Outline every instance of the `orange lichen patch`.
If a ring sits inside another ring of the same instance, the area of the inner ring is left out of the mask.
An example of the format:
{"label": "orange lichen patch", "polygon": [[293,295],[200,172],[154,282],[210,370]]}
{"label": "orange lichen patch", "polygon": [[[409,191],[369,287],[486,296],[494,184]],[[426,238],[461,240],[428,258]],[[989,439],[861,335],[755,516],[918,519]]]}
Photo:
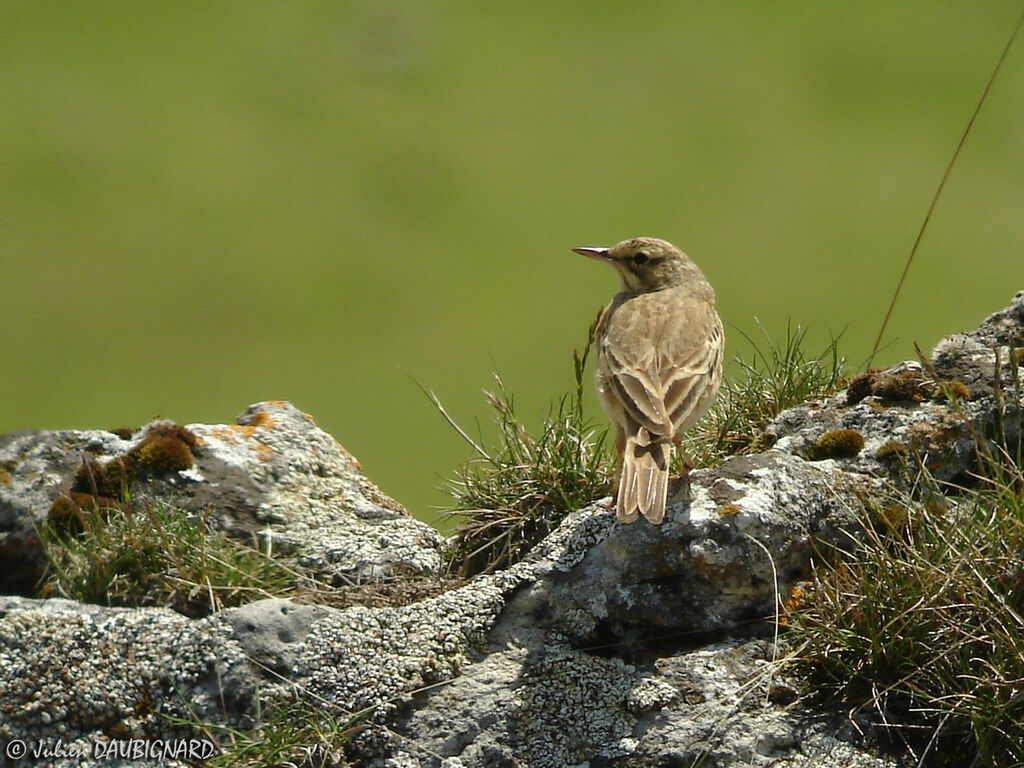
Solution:
{"label": "orange lichen patch", "polygon": [[269,461],[274,453],[274,449],[261,442],[257,441],[252,448],[258,455],[262,461]]}
{"label": "orange lichen patch", "polygon": [[[265,401],[266,405],[284,409],[294,408],[288,401],[273,401]],[[309,422],[313,422],[313,418],[310,413],[302,412],[302,416]]]}
{"label": "orange lichen patch", "polygon": [[261,460],[269,460],[274,453],[274,449],[262,442],[255,439],[256,431],[259,427],[248,425],[225,425],[211,430],[211,436],[218,441],[237,445],[246,442],[252,442],[250,448],[258,454]]}
{"label": "orange lichen patch", "polygon": [[735,517],[742,509],[738,504],[728,503],[719,508],[717,511],[720,517]]}
{"label": "orange lichen patch", "polygon": [[333,440],[335,445],[345,456],[351,460],[359,471],[362,472],[361,462],[350,452],[342,445],[336,440]]}
{"label": "orange lichen patch", "polygon": [[248,426],[255,428],[270,428],[277,424],[277,420],[271,416],[271,414],[265,411],[261,411],[255,415]]}
{"label": "orange lichen patch", "polygon": [[252,438],[255,433],[255,427],[240,425],[224,425],[211,430],[211,434],[213,438],[222,442],[237,444],[246,439]]}
{"label": "orange lichen patch", "polygon": [[780,617],[780,624],[789,625],[788,615],[800,611],[807,603],[810,596],[805,584],[798,583],[791,589],[789,597],[785,601],[783,605],[783,611]]}

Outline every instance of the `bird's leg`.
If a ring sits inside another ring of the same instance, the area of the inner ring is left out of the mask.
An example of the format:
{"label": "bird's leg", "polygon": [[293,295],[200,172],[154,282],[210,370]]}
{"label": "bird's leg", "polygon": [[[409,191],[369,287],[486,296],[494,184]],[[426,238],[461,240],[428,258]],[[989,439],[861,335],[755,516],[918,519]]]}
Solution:
{"label": "bird's leg", "polygon": [[690,482],[689,475],[694,466],[692,459],[682,447],[681,441],[681,437],[677,436],[672,440],[675,448],[682,460],[682,468],[680,473],[670,478],[671,485],[670,490],[671,495],[682,493],[685,498],[690,498]]}

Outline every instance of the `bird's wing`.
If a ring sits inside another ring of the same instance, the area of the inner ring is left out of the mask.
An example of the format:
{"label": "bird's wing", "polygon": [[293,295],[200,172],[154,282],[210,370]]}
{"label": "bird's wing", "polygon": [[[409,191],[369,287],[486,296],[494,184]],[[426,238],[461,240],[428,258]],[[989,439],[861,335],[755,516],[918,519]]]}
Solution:
{"label": "bird's wing", "polygon": [[606,334],[602,341],[602,350],[611,374],[611,383],[628,416],[653,436],[673,437],[694,410],[703,390],[701,382],[718,361],[721,326],[712,306],[703,302],[682,307],[660,307],[624,306],[610,318]]}
{"label": "bird's wing", "polygon": [[713,314],[698,344],[693,347],[691,353],[676,368],[669,370],[664,378],[664,403],[676,432],[689,426],[691,418],[697,409],[707,388],[707,380],[712,371],[721,365],[723,328],[717,315]]}
{"label": "bird's wing", "polygon": [[645,427],[652,435],[667,436],[672,435],[672,422],[670,413],[666,407],[664,386],[658,377],[650,370],[633,365],[628,357],[610,345],[606,345],[604,352],[612,376],[611,383],[619,400],[628,416],[639,425]]}

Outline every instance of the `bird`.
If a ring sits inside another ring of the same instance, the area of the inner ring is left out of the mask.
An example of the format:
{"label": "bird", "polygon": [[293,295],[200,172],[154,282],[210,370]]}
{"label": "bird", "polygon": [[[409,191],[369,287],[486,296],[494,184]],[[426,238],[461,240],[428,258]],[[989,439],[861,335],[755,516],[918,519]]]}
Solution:
{"label": "bird", "polygon": [[721,385],[725,330],[715,308],[714,290],[697,265],[675,245],[658,238],[636,237],[609,247],[578,247],[571,250],[611,266],[619,278],[619,290],[601,314],[594,334],[596,391],[603,409],[616,429],[617,469],[616,517],[622,523],[633,523],[641,516],[656,526],[664,520],[668,493],[669,469],[675,450],[681,451],[681,434],[707,414]]}

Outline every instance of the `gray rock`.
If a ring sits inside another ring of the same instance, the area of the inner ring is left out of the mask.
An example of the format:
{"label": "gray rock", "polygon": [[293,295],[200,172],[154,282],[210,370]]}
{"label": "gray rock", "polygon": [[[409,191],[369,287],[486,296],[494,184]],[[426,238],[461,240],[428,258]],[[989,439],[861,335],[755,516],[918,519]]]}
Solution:
{"label": "gray rock", "polygon": [[55,432],[29,431],[0,435],[0,559],[5,565],[0,571],[0,593],[30,594],[43,574],[44,562],[37,531],[62,484],[66,484],[82,462],[83,457],[98,454],[118,454],[128,450],[128,442],[111,433],[97,430],[68,430]]}
{"label": "gray rock", "polygon": [[[160,739],[189,736],[195,739],[196,733],[175,727],[169,717],[186,722],[220,722],[237,727],[246,725],[245,713],[251,709],[256,679],[249,662],[218,622],[189,619],[168,609],[106,609],[58,599],[39,601],[26,598],[7,598],[3,600],[0,639],[0,743],[20,739],[31,745],[62,745],[63,753],[91,755],[95,745],[108,742],[113,738]],[[54,758],[31,762],[36,765],[91,765],[88,760]],[[172,760],[165,765],[184,765]]]}
{"label": "gray rock", "polygon": [[1024,347],[1024,291],[1019,291],[1007,307],[991,315],[976,329],[968,333],[954,334],[940,341],[932,353],[932,362],[938,374],[945,378],[959,380],[967,386],[973,398],[992,395],[996,383],[997,355],[1001,386],[1012,391],[1014,387],[1012,372],[1011,357]]}
{"label": "gray rock", "polygon": [[520,591],[507,609],[498,631],[514,633],[517,623],[559,631],[578,645],[616,643],[623,654],[632,646],[648,648],[660,638],[695,633],[729,631],[774,613],[780,597],[788,594],[789,585],[805,570],[813,545],[850,546],[857,530],[858,495],[872,491],[872,480],[835,471],[777,452],[732,458],[718,468],[691,473],[691,499],[670,499],[667,520],[662,526],[617,524],[602,510],[591,510],[592,522],[572,521],[589,532],[601,530],[601,538],[579,547],[583,559],[569,567],[561,563],[556,570]]}
{"label": "gray rock", "polygon": [[287,599],[264,599],[235,608],[226,609],[218,614],[218,618],[230,627],[232,637],[236,640],[248,659],[259,668],[280,674],[288,674],[294,667],[297,655],[314,622],[330,614],[331,610],[323,606],[298,604]]}
{"label": "gray rock", "polygon": [[[607,506],[593,505],[572,514],[523,561],[504,571],[479,576],[459,588],[403,606],[332,608],[267,599],[196,621],[163,609],[105,609],[62,600],[0,598],[0,739],[55,740],[85,748],[114,734],[167,739],[187,721],[246,728],[260,708],[300,698],[357,723],[346,759],[369,768],[589,768],[757,767],[891,768],[899,763],[873,750],[871,727],[805,699],[778,659],[786,652],[770,639],[774,613],[817,546],[847,547],[857,538],[857,509],[892,483],[910,482],[909,465],[885,445],[903,445],[953,478],[971,465],[964,414],[994,437],[999,419],[1019,425],[1020,402],[985,393],[997,370],[991,341],[1014,354],[1024,318],[1020,293],[1012,306],[936,352],[943,371],[978,372],[960,409],[929,394],[897,404],[873,393],[851,404],[844,395],[788,411],[773,423],[774,449],[693,474],[690,494],[673,496],[664,526],[619,525]],[[382,499],[336,442],[287,404],[260,404],[231,426],[190,425],[199,442],[194,469],[146,480],[143,489],[202,506],[218,498],[228,510],[221,524],[237,533],[258,533],[266,546],[293,554],[324,580],[341,581],[437,571],[441,540]],[[76,465],[75,450],[120,456],[142,437],[79,432],[21,434],[0,439],[0,464],[8,474],[0,495],[7,544],[26,532]],[[824,432],[854,430],[864,441],[827,459],[815,448]],[[111,765],[53,757],[35,765]],[[894,371],[918,376],[910,364]]]}
{"label": "gray rock", "polygon": [[[332,437],[318,428],[311,417],[285,402],[254,404],[231,425],[186,425],[197,441],[192,468],[165,472],[140,472],[132,490],[133,500],[161,499],[191,511],[214,510],[213,522],[230,534],[247,539],[257,536],[263,548],[292,555],[309,576],[334,584],[351,584],[384,577],[431,574],[440,570],[442,538],[433,528],[409,516],[401,506],[384,495],[363,475],[356,460]],[[35,586],[45,567],[36,532],[57,497],[70,490],[72,479],[86,457],[104,464],[133,450],[156,424],[136,430],[128,440],[105,431],[26,432],[0,436],[0,556],[9,565],[0,572],[0,592],[29,594]]]}
{"label": "gray rock", "polygon": [[[770,701],[769,694],[785,687],[769,641],[731,640],[704,647],[710,634],[736,633],[743,637],[763,633],[775,603],[808,555],[809,520],[816,510],[823,515],[812,526],[826,538],[844,541],[851,518],[834,496],[842,489],[828,473],[814,466],[795,469],[799,460],[779,454],[693,475],[693,501],[675,501],[659,541],[633,532],[638,526],[620,526],[609,511],[597,505],[571,515],[529,559],[500,574],[479,577],[465,588],[500,583],[508,603],[490,631],[487,651],[472,657],[447,684],[420,692],[390,730],[356,745],[358,758],[377,768],[408,765],[443,766],[442,758],[467,768],[667,765],[746,766],[793,765],[893,767],[855,744],[853,736],[836,735],[835,714],[803,705]],[[723,517],[717,514],[724,494],[739,509]],[[708,567],[723,587],[719,601],[712,597]],[[767,533],[787,512],[796,516],[781,532]],[[709,585],[685,589],[686,576]],[[665,580],[650,579],[650,572],[665,568]],[[732,556],[743,564],[735,569],[724,567]],[[791,573],[775,565],[772,560],[793,566]],[[635,559],[619,555],[632,545]],[[738,575],[746,567],[759,577]],[[768,480],[775,473],[784,483]]]}
{"label": "gray rock", "polygon": [[[382,493],[362,473],[358,462],[331,436],[317,427],[311,417],[287,403],[270,402],[253,405],[232,426],[191,424],[187,427],[202,441],[193,478],[199,485],[194,501],[202,508],[216,502],[221,488],[227,483],[239,498],[238,514],[224,524],[228,529],[251,517],[257,526],[256,532],[271,551],[295,555],[306,571],[334,584],[350,584],[383,577],[431,574],[440,570],[442,539],[435,529],[409,516],[399,504]],[[201,457],[207,453],[214,459],[208,463]]]}
{"label": "gray rock", "polygon": [[[1014,445],[1020,439],[1022,424],[1020,380],[1016,370],[1024,344],[1024,291],[1017,293],[1008,307],[991,315],[973,332],[956,334],[940,341],[931,355],[933,373],[946,382],[958,382],[966,388],[966,396],[950,402],[941,388],[932,383],[932,374],[917,361],[903,362],[876,375],[912,384],[916,380],[922,384],[913,397],[869,395],[852,404],[844,392],[825,401],[808,403],[784,412],[767,428],[775,450],[813,459],[813,447],[826,433],[841,429],[854,431],[864,439],[863,448],[853,456],[826,459],[818,463],[848,472],[885,479],[898,487],[911,488],[918,478],[914,468],[919,459],[936,479],[968,484],[976,466],[976,444],[978,435]],[[995,374],[999,371],[998,388]]]}

